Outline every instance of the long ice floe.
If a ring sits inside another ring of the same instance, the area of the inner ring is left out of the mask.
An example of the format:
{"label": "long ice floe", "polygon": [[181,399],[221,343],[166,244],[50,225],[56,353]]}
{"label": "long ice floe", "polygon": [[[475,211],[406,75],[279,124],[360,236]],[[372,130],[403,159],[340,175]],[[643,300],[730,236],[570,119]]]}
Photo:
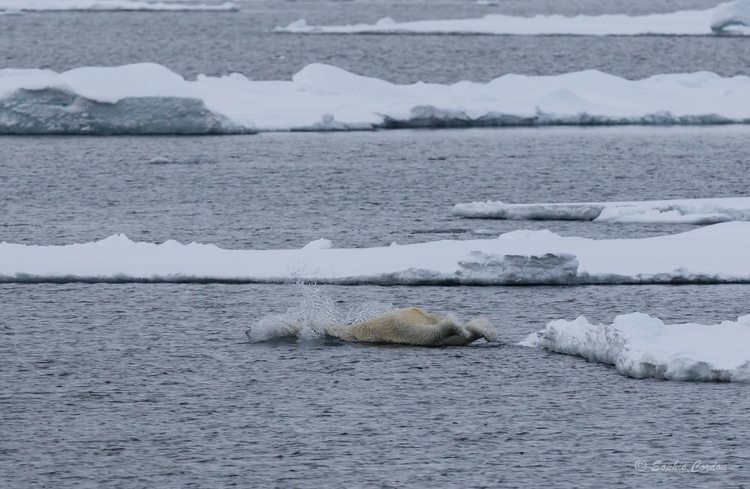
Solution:
{"label": "long ice floe", "polygon": [[158,64],[145,63],[115,67],[78,68],[59,74],[49,70],[25,69],[0,69],[0,134],[199,134],[297,130],[318,131],[413,127],[588,125],[641,124],[645,125],[750,123],[750,78],[743,76],[724,78],[709,72],[663,75],[632,81],[592,70],[554,76],[504,75],[486,84],[467,82],[445,85],[422,83],[398,85],[379,79],[359,76],[329,65],[311,63],[287,81],[253,81],[238,73],[216,78],[201,75],[192,82]]}
{"label": "long ice floe", "polygon": [[750,382],[750,315],[740,317],[736,322],[726,321],[718,325],[684,324],[666,325],[660,320],[641,313],[616,316],[612,325],[591,324],[582,316],[573,321],[558,320],[550,322],[543,331],[529,335],[520,345],[524,346],[544,348],[560,353],[580,356],[590,360],[614,365],[621,374],[637,378],[651,377],[672,380],[715,381],[731,381]]}
{"label": "long ice floe", "polygon": [[750,282],[750,222],[729,222],[697,229],[685,233],[651,238],[599,240],[560,236],[548,231],[519,231],[503,234],[499,238],[457,241],[448,240],[399,246],[334,250],[330,241],[321,239],[296,250],[226,250],[210,244],[181,244],[171,240],[161,244],[134,242],[123,235],[113,236],[101,241],[63,246],[36,246],[0,243],[0,282],[62,282],[66,281],[109,282],[151,281],[160,282],[277,282],[298,281],[343,284],[459,284],[474,285],[497,284],[618,284]]}
{"label": "long ice floe", "polygon": [[406,22],[396,22],[388,16],[373,24],[365,24],[322,26],[308,25],[303,18],[284,27],[276,27],[275,32],[318,34],[332,33],[343,34],[385,33],[392,34],[481,34],[504,35],[660,35],[704,35],[727,31],[742,34],[750,34],[750,0],[739,0],[720,4],[715,8],[698,11],[686,11],[638,16],[618,15],[580,15],[573,17],[558,15],[537,15],[533,17],[523,17],[492,14],[476,19],[429,20]]}
{"label": "long ice floe", "polygon": [[649,201],[619,202],[563,203],[506,204],[499,201],[478,202],[458,204],[453,208],[452,215],[469,218],[528,220],[579,220],[601,222],[675,223],[696,224],[712,224],[730,221],[750,221],[750,197],[699,199],[684,199]]}
{"label": "long ice floe", "polygon": [[204,11],[208,10],[215,11],[235,11],[239,8],[234,4],[229,2],[218,4],[177,3],[173,2],[152,2],[132,0],[0,0],[0,13],[14,13],[26,11],[84,11],[88,10],[95,11]]}

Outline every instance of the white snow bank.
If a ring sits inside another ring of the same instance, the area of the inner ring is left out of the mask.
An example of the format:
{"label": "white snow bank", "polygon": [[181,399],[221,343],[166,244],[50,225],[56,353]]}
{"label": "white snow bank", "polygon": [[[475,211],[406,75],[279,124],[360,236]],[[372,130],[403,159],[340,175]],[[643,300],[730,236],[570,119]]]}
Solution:
{"label": "white snow bank", "polygon": [[558,15],[537,15],[533,17],[522,17],[492,14],[476,19],[426,20],[398,23],[388,16],[374,24],[366,24],[323,26],[308,25],[303,18],[284,27],[276,27],[275,32],[316,34],[326,33],[351,34],[376,33],[405,34],[483,34],[506,35],[643,35],[651,34],[666,35],[705,35],[729,29],[737,33],[750,34],[750,29],[737,26],[750,26],[750,0],[739,0],[734,2],[724,3],[715,8],[699,11],[681,11],[670,13],[639,16],[617,15],[580,15],[573,17]]}
{"label": "white snow bank", "polygon": [[379,79],[359,76],[332,66],[312,63],[293,76],[292,81],[253,81],[238,73],[220,77],[198,76],[197,81],[188,81],[159,64],[145,63],[110,68],[92,67],[75,69],[60,74],[47,70],[0,69],[0,134],[150,134],[229,133],[254,131],[299,130],[314,131],[414,127],[521,126],[553,125],[750,123],[750,78],[743,76],[724,78],[712,73],[661,75],[633,81],[591,70],[555,76],[504,75],[488,83],[460,82],[452,85],[426,84],[398,85]]}
{"label": "white snow bank", "polygon": [[217,11],[235,11],[239,8],[233,3],[214,4],[210,5],[189,3],[153,2],[130,0],[0,0],[0,12],[13,13],[25,11],[58,11],[73,10],[77,11],[88,10],[101,11],[105,10],[128,11],[202,11],[208,10]]}
{"label": "white snow bank", "polygon": [[123,235],[113,236],[98,242],[61,246],[36,246],[0,243],[0,281],[21,282],[54,282],[67,281],[112,282],[147,281],[180,282],[224,281],[233,282],[276,282],[297,281],[345,284],[546,284],[705,283],[750,282],[750,222],[730,222],[697,229],[686,233],[643,239],[598,240],[559,236],[548,231],[515,231],[493,239],[454,241],[448,240],[409,245],[351,249],[335,249],[324,239],[298,250],[225,250],[209,244],[181,244],[171,240],[161,244],[134,242]]}
{"label": "white snow bank", "polygon": [[652,377],[671,380],[716,381],[731,381],[750,382],[750,315],[741,317],[735,322],[725,321],[718,325],[683,324],[665,325],[661,320],[640,313],[617,316],[612,325],[592,325],[582,316],[573,321],[558,320],[550,322],[543,331],[529,335],[520,345],[524,346],[545,348],[555,352],[581,356],[589,360],[611,364],[622,374],[637,378]]}
{"label": "white snow bank", "polygon": [[459,204],[453,207],[452,215],[471,218],[526,220],[584,220],[600,222],[680,223],[695,224],[712,224],[736,220],[750,221],[750,196],[736,198],[693,199],[623,202],[562,203],[505,204],[499,201],[478,202]]}

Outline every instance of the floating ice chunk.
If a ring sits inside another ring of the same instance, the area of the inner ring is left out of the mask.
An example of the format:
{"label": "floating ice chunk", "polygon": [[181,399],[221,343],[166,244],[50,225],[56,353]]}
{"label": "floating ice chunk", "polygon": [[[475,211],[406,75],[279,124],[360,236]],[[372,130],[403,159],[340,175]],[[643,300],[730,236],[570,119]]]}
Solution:
{"label": "floating ice chunk", "polygon": [[175,162],[175,160],[171,158],[167,157],[154,157],[149,160],[148,163],[151,164],[157,165],[162,164],[171,164]]}
{"label": "floating ice chunk", "polygon": [[739,26],[750,27],[750,0],[737,0],[737,1],[720,4],[715,10],[711,22],[711,30],[718,32]]}
{"label": "floating ice chunk", "polygon": [[390,17],[386,17],[378,20],[375,25],[378,26],[388,26],[396,24],[396,22]]}
{"label": "floating ice chunk", "polygon": [[737,220],[746,221],[750,220],[750,197],[702,199],[684,199],[649,201],[619,202],[568,203],[552,204],[543,203],[537,204],[508,204],[498,201],[476,202],[465,204],[457,204],[452,211],[453,215],[470,218],[529,220],[584,220],[600,222],[680,223],[691,224],[712,224]]}
{"label": "floating ice chunk", "polygon": [[317,240],[312,241],[303,247],[302,250],[313,250],[332,249],[332,241],[327,239],[322,238]]}
{"label": "floating ice chunk", "polygon": [[240,9],[235,4],[228,2],[221,4],[213,4],[209,5],[203,4],[167,2],[151,2],[131,0],[0,0],[0,11],[7,13],[12,13],[24,11],[58,11],[71,10],[82,11],[86,10],[99,11],[105,10],[120,11],[203,11],[207,10],[216,11],[236,11]]}
{"label": "floating ice chunk", "polygon": [[36,246],[0,243],[0,281],[5,282],[204,282],[217,281],[240,282],[281,282],[296,281],[344,284],[463,284],[467,285],[560,284],[750,283],[750,222],[730,222],[696,229],[686,233],[651,238],[598,240],[560,236],[547,232],[516,232],[493,239],[447,240],[416,244],[370,248],[331,248],[329,240],[316,240],[301,249],[273,250],[223,250],[214,245],[193,243],[184,245],[172,240],[159,244],[132,241],[122,234],[101,241],[63,246]]}
{"label": "floating ice chunk", "polygon": [[303,18],[289,24],[288,27],[295,30],[300,29],[304,29],[308,27],[307,20]]}
{"label": "floating ice chunk", "polygon": [[592,325],[582,316],[573,321],[558,320],[550,322],[543,331],[529,335],[520,345],[531,347],[545,348],[556,352],[580,356],[590,360],[614,365],[621,374],[638,378],[651,377],[670,380],[716,381],[731,381],[750,382],[750,321],[748,316],[741,317],[735,322],[725,321],[718,325],[682,324],[666,325],[660,320],[641,313],[634,313],[616,317],[612,325]]}
{"label": "floating ice chunk", "polygon": [[[482,18],[411,21],[398,23],[387,17],[373,25],[360,23],[352,25],[310,26],[303,19],[283,27],[276,27],[275,32],[300,33],[319,33],[355,34],[370,33],[408,34],[428,34],[432,33],[455,34],[536,35],[645,35],[649,34],[666,35],[708,35],[736,25],[748,26],[750,17],[749,0],[737,0],[711,9],[631,16],[621,14],[611,15],[580,15],[573,17],[558,15],[537,15],[533,17],[524,17],[490,14]],[[479,5],[499,5],[497,1],[478,0]],[[738,32],[750,34],[750,28]]]}

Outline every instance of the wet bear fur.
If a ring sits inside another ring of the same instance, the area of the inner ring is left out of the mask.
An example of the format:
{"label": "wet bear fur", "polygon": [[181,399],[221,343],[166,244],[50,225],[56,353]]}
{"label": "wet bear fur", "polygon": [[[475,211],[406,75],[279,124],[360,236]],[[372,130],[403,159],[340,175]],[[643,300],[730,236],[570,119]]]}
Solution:
{"label": "wet bear fur", "polygon": [[497,342],[497,337],[496,333],[488,321],[482,318],[476,318],[463,326],[453,315],[442,317],[427,313],[418,308],[404,308],[387,313],[367,321],[351,325],[339,325],[329,322],[326,329],[328,335],[337,337],[345,341],[406,344],[412,345],[431,346],[466,345],[484,337],[488,342]]}

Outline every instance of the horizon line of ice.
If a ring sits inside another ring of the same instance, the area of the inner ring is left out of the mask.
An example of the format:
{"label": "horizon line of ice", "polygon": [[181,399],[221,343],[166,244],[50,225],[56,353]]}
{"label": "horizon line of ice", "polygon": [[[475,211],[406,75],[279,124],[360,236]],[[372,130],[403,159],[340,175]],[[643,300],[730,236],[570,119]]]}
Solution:
{"label": "horizon line of ice", "polygon": [[531,17],[489,14],[482,18],[464,19],[428,20],[405,22],[397,22],[389,17],[381,19],[375,24],[333,25],[328,26],[308,25],[304,18],[283,27],[277,26],[273,32],[286,33],[323,34],[474,34],[497,35],[586,35],[593,36],[616,35],[624,36],[637,35],[707,35],[726,32],[746,35],[750,33],[750,0],[738,0],[720,4],[714,8],[698,11],[679,11],[670,13],[630,16],[622,14],[611,15],[580,15],[573,17],[558,15],[538,15]]}
{"label": "horizon line of ice", "polygon": [[663,200],[619,202],[553,203],[508,204],[498,201],[463,203],[455,204],[451,215],[467,218],[522,220],[575,220],[599,222],[685,224],[705,225],[731,221],[750,221],[750,196],[729,198],[681,199]]}
{"label": "horizon line of ice", "polygon": [[235,4],[230,2],[219,4],[205,4],[162,2],[151,2],[135,0],[0,0],[0,14],[20,13],[27,11],[238,11],[239,7]]}
{"label": "horizon line of ice", "polygon": [[558,15],[538,15],[534,17],[524,17],[490,14],[478,19],[456,19],[416,21],[399,23],[388,17],[381,19],[376,24],[366,24],[323,26],[310,26],[303,18],[284,27],[276,27],[273,32],[317,34],[359,34],[370,33],[393,34],[478,34],[501,35],[708,35],[713,33],[730,32],[738,34],[750,34],[750,0],[738,0],[721,4],[715,8],[699,11],[681,11],[663,14],[652,14],[640,16],[616,15],[580,15],[573,17]]}
{"label": "horizon line of ice", "polygon": [[171,240],[160,244],[132,241],[121,234],[97,242],[60,246],[40,246],[0,243],[0,282],[222,282],[255,283],[311,282],[337,284],[414,285],[550,285],[696,283],[750,283],[750,222],[731,222],[706,227],[679,234],[651,238],[598,240],[573,237],[562,237],[548,231],[514,231],[495,239],[447,240],[399,246],[349,249],[333,249],[330,241],[321,239],[296,250],[226,250],[210,244],[181,244]]}
{"label": "horizon line of ice", "polygon": [[613,365],[620,374],[636,378],[652,378],[682,381],[719,381],[750,382],[750,351],[747,347],[750,342],[750,315],[742,316],[735,322],[725,321],[718,325],[704,325],[691,323],[667,325],[657,318],[641,313],[633,313],[616,317],[611,325],[591,324],[582,315],[573,321],[558,320],[548,323],[544,330],[531,334],[518,345],[547,349],[554,352],[578,356],[593,362],[599,362]]}
{"label": "horizon line of ice", "polygon": [[633,81],[592,70],[552,76],[503,75],[485,84],[465,81],[449,85],[422,83],[397,85],[384,80],[353,74],[337,67],[316,63],[306,66],[288,81],[253,81],[238,73],[220,77],[199,76],[192,82],[156,63],[142,63],[117,67],[85,67],[59,73],[49,70],[25,69],[0,69],[0,134],[229,134],[262,131],[341,131],[428,127],[432,128],[569,125],[689,125],[750,123],[750,78],[743,76],[725,78],[710,72],[660,75]]}

